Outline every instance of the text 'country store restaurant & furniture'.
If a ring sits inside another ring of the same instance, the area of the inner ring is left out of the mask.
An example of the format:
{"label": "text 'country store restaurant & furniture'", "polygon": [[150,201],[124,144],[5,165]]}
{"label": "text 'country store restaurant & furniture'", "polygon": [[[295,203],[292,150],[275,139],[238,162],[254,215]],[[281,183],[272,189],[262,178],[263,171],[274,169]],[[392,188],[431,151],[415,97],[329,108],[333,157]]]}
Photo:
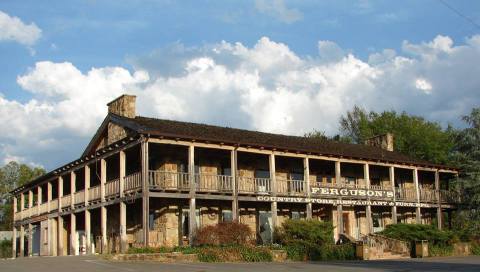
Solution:
{"label": "text 'country store restaurant & furniture'", "polygon": [[14,190],[14,235],[16,241],[13,246],[15,256],[48,255],[74,255],[107,252],[122,252],[130,247],[187,245],[192,243],[196,229],[223,221],[237,221],[247,224],[255,234],[258,243],[271,243],[273,229],[288,218],[333,221],[336,240],[341,234],[358,240],[364,235],[382,230],[386,225],[401,222],[446,225],[448,216],[459,200],[459,195],[448,187],[457,175],[456,169],[417,160],[393,151],[393,139],[389,134],[371,139],[367,145],[346,144],[327,140],[282,135],[136,116],[135,96],[123,95],[107,105],[109,113],[79,159],[64,165]]}

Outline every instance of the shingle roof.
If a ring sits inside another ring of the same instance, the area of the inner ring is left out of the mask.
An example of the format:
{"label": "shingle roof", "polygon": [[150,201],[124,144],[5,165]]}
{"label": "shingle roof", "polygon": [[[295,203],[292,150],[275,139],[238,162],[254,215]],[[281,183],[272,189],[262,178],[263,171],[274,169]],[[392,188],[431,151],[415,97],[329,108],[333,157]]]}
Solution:
{"label": "shingle roof", "polygon": [[364,159],[378,161],[384,161],[420,165],[433,167],[452,168],[413,158],[401,153],[388,151],[377,147],[357,144],[350,144],[329,140],[314,138],[267,133],[234,128],[216,126],[204,124],[193,123],[159,119],[138,116],[133,119],[122,117],[119,119],[127,119],[138,126],[138,132],[169,137],[176,137],[184,139],[188,139],[238,145],[242,146],[263,147],[269,149],[288,150],[292,152],[299,152]]}

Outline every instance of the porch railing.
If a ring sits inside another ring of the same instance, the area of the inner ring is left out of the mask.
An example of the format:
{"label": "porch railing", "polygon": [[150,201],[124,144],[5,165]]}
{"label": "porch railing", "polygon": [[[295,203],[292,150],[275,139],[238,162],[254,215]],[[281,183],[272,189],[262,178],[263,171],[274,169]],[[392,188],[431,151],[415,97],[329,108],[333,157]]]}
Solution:
{"label": "porch railing", "polygon": [[196,187],[197,191],[202,192],[232,192],[232,176],[223,175],[205,174],[195,174],[195,179]]}
{"label": "porch railing", "polygon": [[83,190],[75,192],[74,199],[74,205],[78,205],[86,203],[85,202],[85,192],[86,191]]}
{"label": "porch railing", "polygon": [[71,196],[69,195],[65,195],[67,196],[62,196],[61,199],[61,207],[63,208],[71,206]]}
{"label": "porch railing", "polygon": [[456,191],[452,190],[440,190],[440,199],[442,203],[450,203],[454,204],[457,203],[461,203],[461,194]]}
{"label": "porch railing", "polygon": [[101,198],[101,194],[100,187],[98,184],[97,186],[91,187],[88,190],[89,197],[88,198],[89,201],[95,201],[100,199]]}
{"label": "porch railing", "polygon": [[40,214],[44,214],[48,212],[48,203],[45,202],[45,203],[40,204],[38,212]]}
{"label": "porch railing", "polygon": [[281,179],[277,178],[276,182],[277,192],[280,195],[302,195],[306,194],[307,190],[306,182],[303,180]]}
{"label": "porch railing", "polygon": [[138,172],[125,176],[124,181],[124,187],[125,185],[124,191],[126,192],[130,192],[141,189],[142,187],[142,177],[140,172]]}
{"label": "porch railing", "polygon": [[416,192],[414,188],[398,188],[398,186],[395,190],[396,198],[396,200],[405,201],[416,201],[417,199]]}
{"label": "porch railing", "polygon": [[158,171],[149,171],[149,184],[150,188],[154,189],[167,190],[189,190],[190,186],[189,175],[188,173],[180,172]]}
{"label": "porch railing", "polygon": [[261,194],[269,194],[272,192],[271,187],[271,179],[267,178],[241,177],[239,176],[237,179],[238,187],[238,191],[239,193],[250,194],[256,193]]}
{"label": "porch railing", "polygon": [[58,210],[58,199],[52,199],[54,200],[50,201],[50,211],[53,211]]}
{"label": "porch railing", "polygon": [[438,200],[437,193],[438,195],[438,190],[431,189],[427,189],[419,188],[420,200],[423,202],[432,202],[436,203]]}
{"label": "porch railing", "polygon": [[112,180],[105,183],[105,195],[106,197],[110,197],[114,196],[119,195],[119,178]]}

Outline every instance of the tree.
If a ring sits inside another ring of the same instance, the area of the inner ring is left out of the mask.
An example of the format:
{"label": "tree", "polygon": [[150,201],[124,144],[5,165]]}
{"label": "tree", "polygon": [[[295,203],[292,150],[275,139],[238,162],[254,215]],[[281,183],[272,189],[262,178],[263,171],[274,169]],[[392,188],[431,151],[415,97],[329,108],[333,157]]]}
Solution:
{"label": "tree", "polygon": [[378,135],[384,134],[389,132],[394,134],[394,146],[396,151],[406,154],[414,158],[420,159],[436,163],[448,163],[450,152],[453,146],[453,139],[454,131],[450,126],[444,130],[439,123],[427,121],[422,117],[410,115],[404,112],[400,113],[393,111],[386,111],[379,113],[372,111],[368,112],[356,105],[352,110],[346,113],[340,120],[340,135],[345,138],[349,138],[353,143],[362,144],[369,138]]}
{"label": "tree", "polygon": [[25,164],[20,164],[16,162],[11,162],[0,168],[0,230],[11,230],[12,226],[12,199],[8,192],[12,191],[15,188],[20,186],[44,174],[45,174],[45,169],[38,167],[31,167]]}

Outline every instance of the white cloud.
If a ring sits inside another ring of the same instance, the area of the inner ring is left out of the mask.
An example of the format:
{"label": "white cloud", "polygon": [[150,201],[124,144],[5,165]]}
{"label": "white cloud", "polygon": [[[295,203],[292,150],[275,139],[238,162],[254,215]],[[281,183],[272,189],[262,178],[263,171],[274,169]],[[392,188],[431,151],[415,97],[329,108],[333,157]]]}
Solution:
{"label": "white cloud", "polygon": [[[377,111],[393,109],[421,115],[444,123],[457,121],[459,116],[480,104],[478,89],[480,82],[477,65],[480,61],[480,36],[469,37],[463,45],[455,45],[450,38],[439,36],[431,41],[417,44],[404,42],[401,53],[387,48],[370,56],[367,63],[330,41],[319,41],[319,55],[304,57],[298,55],[287,46],[263,37],[252,48],[239,43],[222,42],[198,48],[186,48],[180,45],[168,50],[131,60],[135,67],[132,72],[120,67],[93,68],[83,73],[71,63],[38,62],[28,71],[17,79],[18,84],[34,97],[29,101],[24,103],[0,97],[0,142],[0,162],[9,157],[17,157],[52,167],[78,156],[106,114],[106,103],[125,92],[138,95],[138,113],[142,115],[299,135],[315,129],[332,134],[337,133],[339,117],[355,105]],[[178,64],[174,69],[164,66],[171,63]]]}
{"label": "white cloud", "polygon": [[297,9],[292,8],[288,8],[283,0],[255,0],[255,8],[260,12],[268,15],[277,19],[282,22],[289,24],[299,20],[303,19],[303,14]]}
{"label": "white cloud", "polygon": [[23,45],[30,46],[34,45],[41,36],[42,31],[35,23],[25,24],[21,19],[17,17],[13,17],[4,12],[0,11],[0,41],[14,41],[19,43]]}

